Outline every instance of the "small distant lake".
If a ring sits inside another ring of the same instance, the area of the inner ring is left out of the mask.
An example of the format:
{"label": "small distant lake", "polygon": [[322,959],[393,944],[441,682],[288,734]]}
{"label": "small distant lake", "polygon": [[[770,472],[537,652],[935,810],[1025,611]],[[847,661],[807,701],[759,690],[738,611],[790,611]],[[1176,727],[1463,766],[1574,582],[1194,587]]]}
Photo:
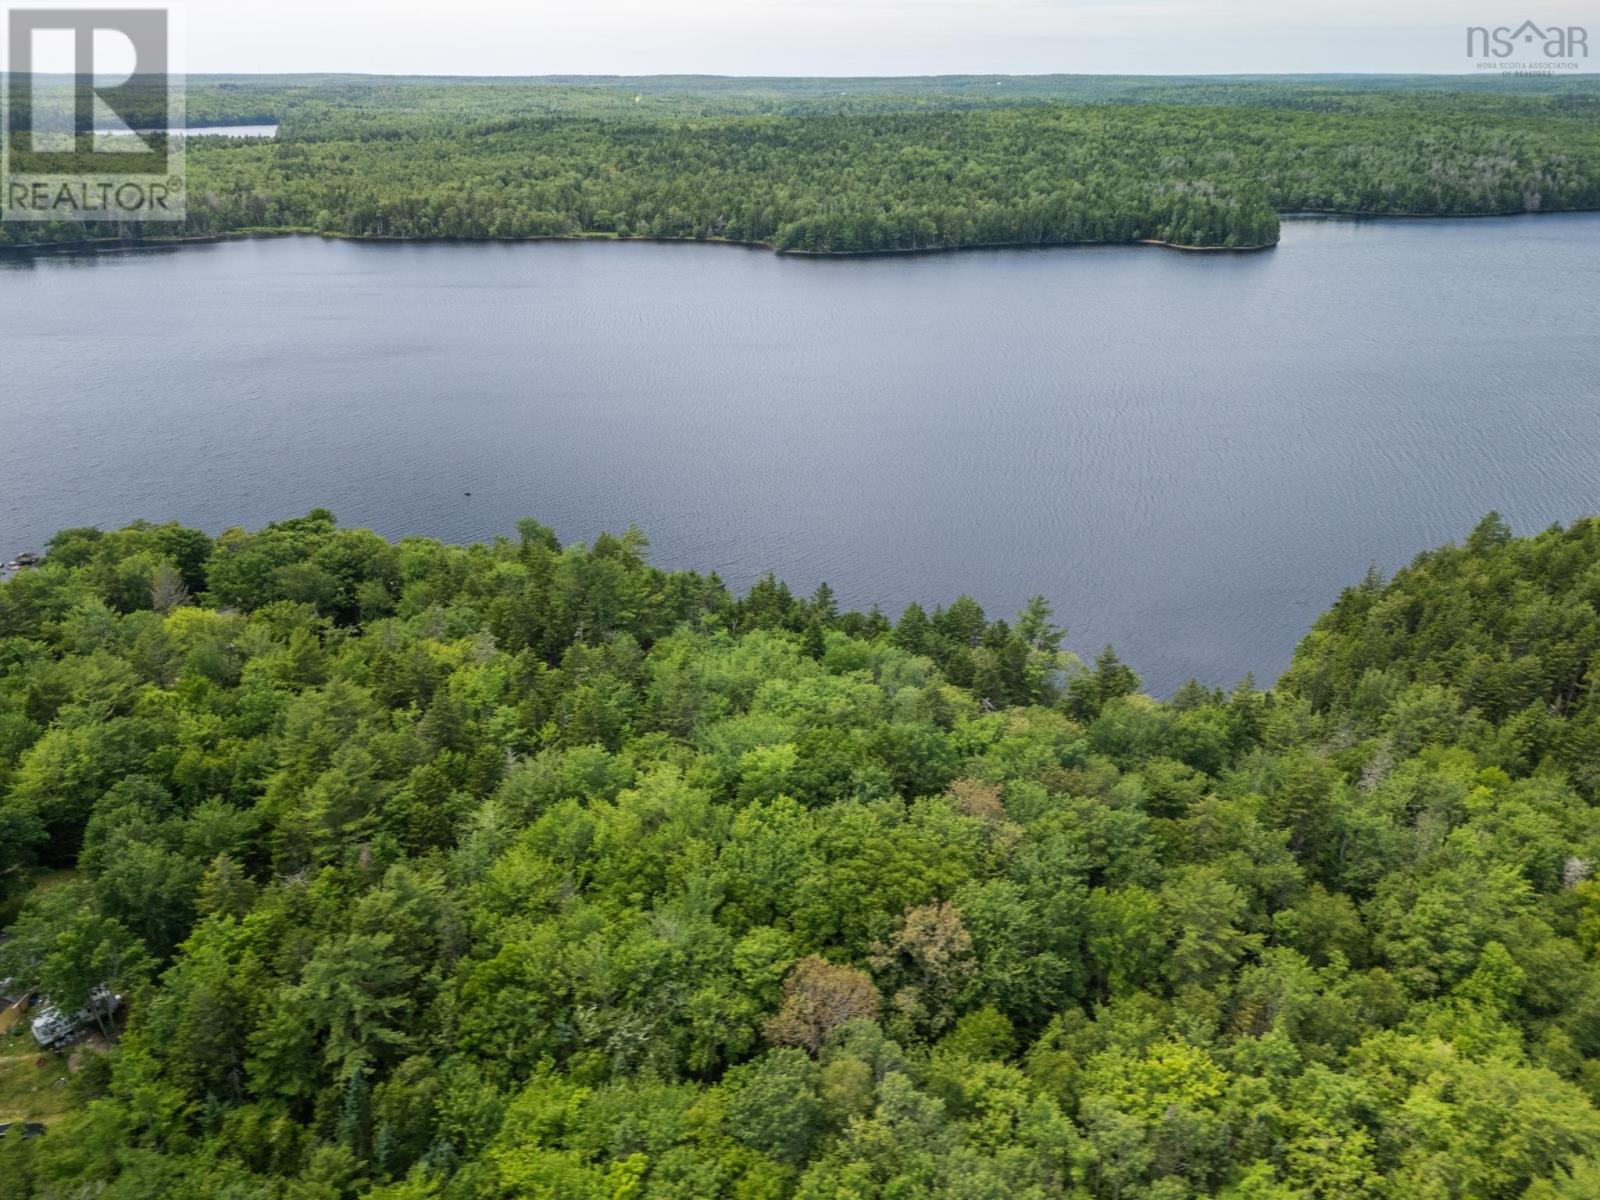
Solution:
{"label": "small distant lake", "polygon": [[[164,131],[170,134],[178,134],[188,137],[219,137],[270,138],[275,137],[278,129],[276,124],[266,125],[193,126],[180,129],[171,129]],[[125,129],[103,131],[112,136],[128,136],[138,133],[163,132],[156,130],[146,130],[136,131]]]}
{"label": "small distant lake", "polygon": [[1600,214],[1445,222],[1287,222],[1277,251],[1232,257],[1123,246],[816,261],[727,246],[635,243],[365,244],[302,238],[252,240],[150,252],[1,259],[0,558],[39,548],[59,526],[175,519],[214,531],[330,507],[347,524],[462,541],[513,533],[517,517],[535,515],[569,541],[639,523],[659,564],[718,571],[740,589],[769,568],[804,593],[826,579],[847,606],[937,604],[968,590],[994,615],[1011,615],[1033,592],[1047,593],[1081,654],[1112,642],[1157,693],[1193,676],[1218,685],[1275,678],[1315,616],[1373,563],[1390,571],[1498,509],[1522,532],[1600,510]]}

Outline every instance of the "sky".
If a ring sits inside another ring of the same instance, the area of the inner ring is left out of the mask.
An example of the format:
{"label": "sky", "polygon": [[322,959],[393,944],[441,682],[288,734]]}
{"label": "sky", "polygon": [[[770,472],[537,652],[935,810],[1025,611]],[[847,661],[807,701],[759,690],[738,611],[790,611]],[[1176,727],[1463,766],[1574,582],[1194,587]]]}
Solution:
{"label": "sky", "polygon": [[954,73],[1103,73],[1472,72],[1465,45],[1468,25],[1519,25],[1525,20],[1588,27],[1593,48],[1585,70],[1600,70],[1600,0],[560,0],[185,0],[185,64],[190,73],[335,71],[416,74],[584,74],[887,75]]}

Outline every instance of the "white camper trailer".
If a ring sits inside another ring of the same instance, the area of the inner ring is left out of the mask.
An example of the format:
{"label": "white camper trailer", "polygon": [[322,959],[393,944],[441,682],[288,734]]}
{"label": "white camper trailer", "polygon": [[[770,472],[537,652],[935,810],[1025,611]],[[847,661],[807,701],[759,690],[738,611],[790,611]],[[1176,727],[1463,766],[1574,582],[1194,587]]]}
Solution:
{"label": "white camper trailer", "polygon": [[54,1003],[45,1002],[31,1024],[31,1031],[37,1043],[43,1048],[53,1048],[71,1040],[83,1031],[84,1027],[116,1011],[122,1003],[122,996],[102,987],[95,990],[84,1007],[68,1017]]}

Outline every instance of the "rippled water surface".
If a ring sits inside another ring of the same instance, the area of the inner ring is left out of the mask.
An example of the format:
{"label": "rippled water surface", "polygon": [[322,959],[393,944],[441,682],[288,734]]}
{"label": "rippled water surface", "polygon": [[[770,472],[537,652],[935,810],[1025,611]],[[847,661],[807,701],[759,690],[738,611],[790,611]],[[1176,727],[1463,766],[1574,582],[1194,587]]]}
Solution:
{"label": "rippled water surface", "polygon": [[1037,590],[1052,597],[1073,647],[1088,654],[1110,640],[1158,692],[1194,675],[1212,684],[1274,677],[1315,615],[1373,562],[1389,570],[1499,508],[1522,532],[1600,509],[1600,215],[1457,222],[1289,223],[1279,250],[1249,257],[1110,248],[819,261],[722,246],[602,243],[367,245],[300,239],[245,241],[170,251],[1,261],[0,554],[38,548],[56,527],[173,518],[214,531],[330,506],[345,523],[460,540],[489,538],[534,514],[570,540],[639,523],[662,565],[715,569],[741,588],[769,567],[805,593],[826,579],[850,606],[945,602],[964,590],[1006,616]]}

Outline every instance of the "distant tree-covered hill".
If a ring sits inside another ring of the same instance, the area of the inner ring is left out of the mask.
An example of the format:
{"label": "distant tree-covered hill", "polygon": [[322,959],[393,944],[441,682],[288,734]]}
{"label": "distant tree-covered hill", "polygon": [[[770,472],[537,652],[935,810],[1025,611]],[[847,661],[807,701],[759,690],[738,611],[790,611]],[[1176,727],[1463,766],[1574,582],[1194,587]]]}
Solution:
{"label": "distant tree-covered hill", "polygon": [[[1278,241],[1278,213],[1304,211],[1445,216],[1600,208],[1600,90],[1583,80],[1511,84],[1332,77],[1295,80],[956,77],[928,80],[716,80],[700,79],[497,81],[221,77],[197,81],[188,102],[191,124],[279,122],[274,141],[195,139],[188,148],[189,212],[184,225],[145,227],[147,237],[222,235],[242,231],[296,231],[384,238],[662,237],[762,243],[787,251],[870,252],[984,245],[1154,241],[1209,248],[1265,247]],[[70,222],[0,225],[0,242],[64,242],[136,232]]]}

